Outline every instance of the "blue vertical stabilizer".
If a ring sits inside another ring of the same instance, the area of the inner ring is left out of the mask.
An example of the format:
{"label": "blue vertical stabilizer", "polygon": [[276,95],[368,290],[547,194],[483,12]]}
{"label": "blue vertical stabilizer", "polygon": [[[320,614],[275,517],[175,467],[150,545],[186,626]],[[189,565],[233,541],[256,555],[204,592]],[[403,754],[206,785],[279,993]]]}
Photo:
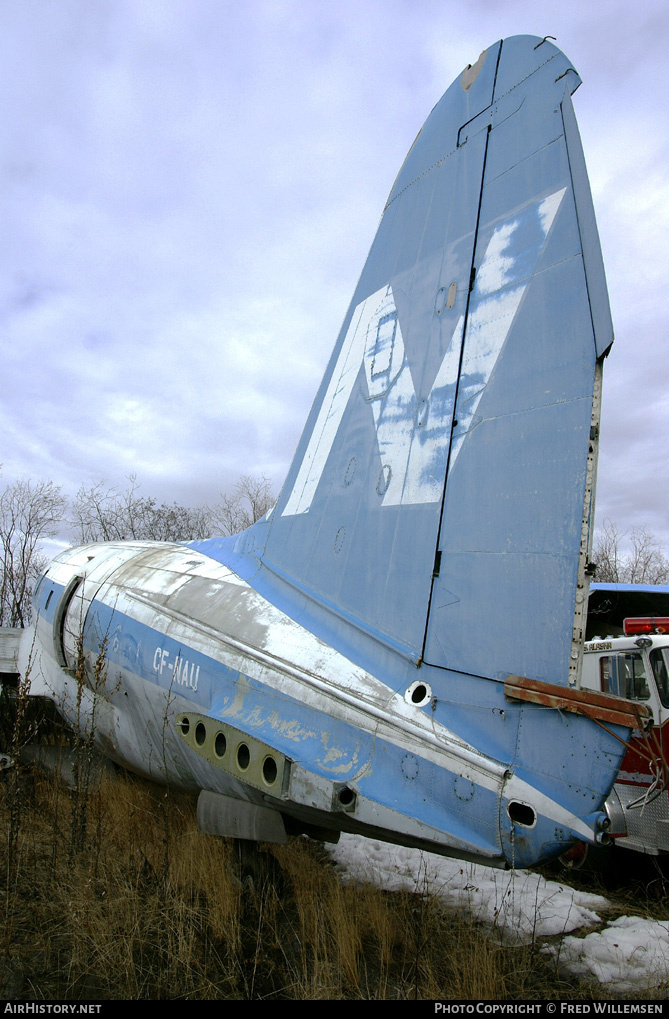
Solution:
{"label": "blue vertical stabilizer", "polygon": [[[399,172],[281,496],[269,522],[262,558],[268,568],[415,660],[491,678],[517,673],[556,683],[567,683],[579,574],[584,565],[583,520],[589,489],[589,458],[597,358],[611,343],[610,317],[590,196],[569,96],[581,81],[565,56],[547,41],[521,36],[493,45],[452,85],[429,116]],[[532,641],[518,642],[522,632],[532,632]]]}

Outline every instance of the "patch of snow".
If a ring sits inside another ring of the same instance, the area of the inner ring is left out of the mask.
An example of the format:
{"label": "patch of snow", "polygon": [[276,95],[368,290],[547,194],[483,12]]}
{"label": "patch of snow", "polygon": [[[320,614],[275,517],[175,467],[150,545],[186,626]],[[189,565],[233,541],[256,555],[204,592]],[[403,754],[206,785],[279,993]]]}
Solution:
{"label": "patch of snow", "polygon": [[329,850],[343,880],[371,883],[390,891],[428,892],[438,897],[448,906],[465,909],[475,918],[488,925],[506,940],[523,943],[539,938],[564,935],[559,943],[544,946],[543,951],[557,958],[561,967],[574,976],[595,978],[612,993],[623,993],[658,988],[669,982],[669,922],[623,916],[609,923],[600,931],[577,937],[570,933],[603,923],[601,914],[612,908],[612,903],[603,896],[576,890],[564,882],[547,880],[534,872],[522,870],[511,872],[463,862],[354,835],[342,834],[340,842]]}
{"label": "patch of snow", "polygon": [[611,922],[602,932],[592,933],[583,938],[571,936],[565,937],[559,945],[547,946],[546,951],[559,958],[560,965],[574,976],[593,977],[615,993],[635,992],[641,988],[656,989],[669,983],[669,922],[655,921],[637,917],[623,916]]}

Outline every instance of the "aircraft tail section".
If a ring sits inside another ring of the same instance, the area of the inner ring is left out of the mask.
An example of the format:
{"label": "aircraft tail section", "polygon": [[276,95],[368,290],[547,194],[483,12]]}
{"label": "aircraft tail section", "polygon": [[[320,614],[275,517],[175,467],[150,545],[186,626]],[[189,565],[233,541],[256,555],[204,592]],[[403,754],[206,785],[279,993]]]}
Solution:
{"label": "aircraft tail section", "polygon": [[269,521],[263,556],[265,566],[411,659],[494,679],[510,673],[566,683],[576,602],[585,564],[584,509],[593,492],[598,361],[612,339],[606,291],[590,196],[570,96],[581,81],[567,59],[548,41],[518,36],[493,45],[457,79],[428,117],[397,177],[284,488]]}

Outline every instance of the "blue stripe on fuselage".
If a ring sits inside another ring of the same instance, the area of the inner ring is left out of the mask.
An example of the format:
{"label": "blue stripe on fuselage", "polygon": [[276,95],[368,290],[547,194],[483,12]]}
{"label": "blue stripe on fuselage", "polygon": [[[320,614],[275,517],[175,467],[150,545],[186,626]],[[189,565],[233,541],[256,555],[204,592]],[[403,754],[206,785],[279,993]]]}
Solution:
{"label": "blue stripe on fuselage", "polygon": [[[409,753],[352,724],[328,715],[276,690],[263,681],[247,675],[99,601],[93,601],[87,617],[84,639],[86,651],[94,656],[106,636],[108,663],[163,689],[166,693],[183,697],[209,716],[217,717],[269,745],[316,774],[335,782],[353,783],[362,796],[462,840],[488,853],[500,851],[497,823],[498,796],[493,792],[464,781],[458,776],[425,759]],[[468,802],[474,794],[477,800],[477,810],[469,810]]]}

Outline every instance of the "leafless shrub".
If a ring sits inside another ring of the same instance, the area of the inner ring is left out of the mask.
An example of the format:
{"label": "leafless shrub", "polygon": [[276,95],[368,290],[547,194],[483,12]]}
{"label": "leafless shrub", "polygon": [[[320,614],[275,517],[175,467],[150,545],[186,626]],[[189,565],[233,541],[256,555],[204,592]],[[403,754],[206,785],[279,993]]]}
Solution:
{"label": "leafless shrub", "polygon": [[6,487],[0,496],[0,556],[2,560],[2,572],[0,576],[0,626],[25,627],[31,622],[31,605],[33,586],[43,571],[46,561],[40,550],[40,540],[56,534],[66,507],[66,501],[59,487],[50,482],[37,482],[19,480]]}
{"label": "leafless shrub", "polygon": [[183,541],[206,538],[212,533],[209,512],[205,507],[189,508],[175,502],[158,504],[156,498],[139,495],[139,485],[135,475],[130,475],[128,487],[121,491],[101,480],[88,488],[81,486],[72,507],[72,521],[77,541],[83,543],[102,541],[143,540],[168,541]]}
{"label": "leafless shrub", "polygon": [[597,566],[596,581],[606,583],[651,584],[663,584],[669,582],[669,560],[658,540],[644,528],[636,528],[630,532],[621,531],[612,521],[607,520],[596,536],[593,558]]}
{"label": "leafless shrub", "polygon": [[220,502],[209,510],[213,529],[216,533],[224,536],[236,534],[250,526],[267,513],[275,501],[270,480],[261,475],[243,475],[236,484],[231,494],[221,496]]}

